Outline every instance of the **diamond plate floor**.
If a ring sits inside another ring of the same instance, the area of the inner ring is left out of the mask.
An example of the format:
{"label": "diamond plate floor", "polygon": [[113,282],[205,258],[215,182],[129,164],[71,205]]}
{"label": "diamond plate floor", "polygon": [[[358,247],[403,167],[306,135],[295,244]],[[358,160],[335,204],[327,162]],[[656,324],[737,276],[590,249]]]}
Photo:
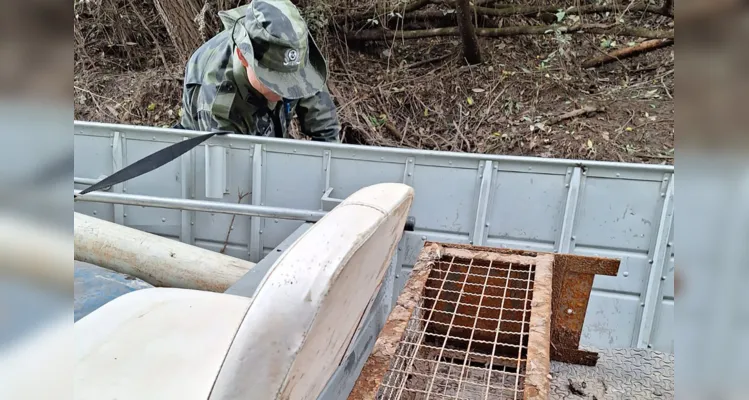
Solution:
{"label": "diamond plate floor", "polygon": [[595,367],[589,367],[555,362],[551,363],[552,383],[551,381],[550,400],[601,400],[648,399],[669,400],[674,399],[674,355],[651,350],[629,348],[631,349],[611,349],[598,351],[599,361]]}

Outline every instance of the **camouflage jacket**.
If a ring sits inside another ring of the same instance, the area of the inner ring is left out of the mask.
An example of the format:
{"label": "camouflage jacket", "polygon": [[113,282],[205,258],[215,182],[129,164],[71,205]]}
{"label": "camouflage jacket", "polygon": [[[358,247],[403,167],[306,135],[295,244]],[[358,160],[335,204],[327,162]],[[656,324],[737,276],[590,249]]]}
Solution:
{"label": "camouflage jacket", "polygon": [[194,52],[187,64],[184,81],[181,124],[185,129],[205,131],[226,130],[238,133],[263,136],[289,137],[288,128],[295,114],[298,118],[301,132],[315,141],[339,142],[340,125],[332,98],[326,88],[311,97],[293,100],[284,99],[275,103],[270,103],[249,84],[246,71],[235,51],[231,36],[233,23],[243,12],[244,7],[219,13],[225,29],[205,43]]}

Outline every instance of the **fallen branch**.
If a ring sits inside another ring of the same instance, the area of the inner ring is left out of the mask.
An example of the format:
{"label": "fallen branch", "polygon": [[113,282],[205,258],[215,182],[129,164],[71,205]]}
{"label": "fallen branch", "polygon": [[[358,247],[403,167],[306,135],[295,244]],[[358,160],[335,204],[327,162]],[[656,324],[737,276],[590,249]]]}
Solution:
{"label": "fallen branch", "polygon": [[[348,21],[355,21],[372,18],[372,17],[376,16],[376,8],[371,8],[365,11],[352,14],[337,16],[333,21],[338,24],[341,25]],[[413,0],[402,9],[397,9],[391,11],[395,12],[402,12],[406,13],[417,10],[424,7],[432,2],[432,0]]]}
{"label": "fallen branch", "polygon": [[604,111],[604,108],[600,108],[595,106],[588,105],[580,109],[574,110],[561,115],[555,118],[549,120],[545,125],[552,125],[570,119],[575,118],[579,116],[586,115],[590,115],[595,113]]}
{"label": "fallen branch", "polygon": [[[471,6],[472,12],[478,15],[496,17],[527,16],[531,17],[542,14],[552,15],[559,11],[560,6],[506,6],[502,8],[498,8],[475,6]],[[568,15],[576,15],[626,11],[629,12],[650,12],[665,15],[670,15],[662,11],[665,9],[646,4],[639,3],[630,6],[619,4],[597,5],[589,5],[577,7],[570,7],[563,11]],[[402,16],[405,20],[425,20],[445,18],[455,18],[456,14],[456,10],[451,9],[447,10],[421,10],[408,13]],[[450,3],[454,6],[454,1]]]}
{"label": "fallen branch", "polygon": [[[556,31],[563,33],[585,32],[590,33],[629,36],[657,39],[674,39],[674,31],[654,30],[624,26],[622,25],[580,24],[575,26],[555,25],[525,26],[514,26],[499,28],[476,28],[476,35],[484,37],[503,37],[523,35],[535,35],[550,34]],[[459,36],[459,31],[457,27],[440,28],[420,30],[398,31],[387,30],[381,28],[364,30],[359,32],[346,34],[346,38],[353,41],[380,40],[391,40],[396,37],[400,39],[413,39],[443,36]]]}
{"label": "fallen branch", "polygon": [[[475,7],[476,14],[500,17],[516,16],[520,15],[525,16],[533,16],[542,13],[556,13],[561,7],[553,5],[551,6],[513,6],[501,8]],[[622,4],[596,5],[589,5],[577,7],[570,7],[563,11],[568,15],[575,15],[625,11],[634,12],[651,11],[649,12],[659,13],[660,9],[646,4],[639,3],[628,7]]]}
{"label": "fallen branch", "polygon": [[153,33],[149,27],[143,16],[139,13],[138,9],[132,0],[127,0],[134,13],[144,28],[151,39],[159,54],[159,56],[165,68],[168,69],[168,64],[165,55],[163,51],[159,45],[158,41]]}
{"label": "fallen branch", "polygon": [[389,121],[385,121],[384,126],[386,129],[397,141],[402,142],[404,138],[402,135],[393,124]]}
{"label": "fallen branch", "polygon": [[[236,216],[236,214],[233,214],[229,226],[225,240],[225,241],[220,251],[221,254],[224,254],[228,246],[230,234],[233,229]],[[243,199],[250,194],[250,192],[244,193],[239,192],[238,195],[238,200],[237,204],[240,204]]]}
{"label": "fallen branch", "polygon": [[674,158],[674,156],[658,155],[651,155],[638,153],[634,155],[641,158],[661,159],[669,160]]}
{"label": "fallen branch", "polygon": [[445,54],[437,57],[436,57],[424,60],[410,64],[405,68],[409,69],[413,69],[416,68],[433,63],[439,62],[444,60],[454,55],[456,53],[452,52],[449,52]]}
{"label": "fallen branch", "polygon": [[600,66],[611,62],[628,58],[641,54],[665,47],[673,45],[675,41],[672,39],[655,39],[642,42],[633,46],[615,50],[605,55],[586,60],[582,64],[582,68],[590,68]]}

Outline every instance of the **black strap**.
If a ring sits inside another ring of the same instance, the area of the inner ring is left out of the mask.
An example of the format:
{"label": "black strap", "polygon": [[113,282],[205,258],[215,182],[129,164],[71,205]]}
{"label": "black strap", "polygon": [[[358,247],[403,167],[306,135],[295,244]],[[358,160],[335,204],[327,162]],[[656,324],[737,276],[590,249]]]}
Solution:
{"label": "black strap", "polygon": [[87,193],[121,183],[149,172],[158,168],[172,161],[214,136],[230,134],[230,131],[217,131],[198,136],[176,143],[143,158],[103,179],[95,184],[81,191],[78,195],[83,195]]}
{"label": "black strap", "polygon": [[284,105],[282,101],[277,104],[275,109],[269,112],[273,125],[275,137],[279,138],[283,137],[281,121],[280,120],[280,115],[281,109]]}

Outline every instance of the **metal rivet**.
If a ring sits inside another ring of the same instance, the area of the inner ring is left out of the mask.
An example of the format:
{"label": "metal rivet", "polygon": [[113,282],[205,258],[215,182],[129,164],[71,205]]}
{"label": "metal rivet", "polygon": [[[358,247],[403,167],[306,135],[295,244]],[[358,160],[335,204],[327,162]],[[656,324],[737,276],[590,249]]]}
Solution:
{"label": "metal rivet", "polygon": [[642,301],[640,304],[641,307],[644,307],[645,305],[644,301],[643,303]]}
{"label": "metal rivet", "polygon": [[295,149],[293,149],[293,152],[295,153],[298,151]]}
{"label": "metal rivet", "polygon": [[421,239],[422,240],[426,240],[427,239],[426,236],[422,236]]}
{"label": "metal rivet", "polygon": [[574,236],[571,236],[571,240],[576,240],[576,236],[572,235]]}
{"label": "metal rivet", "polygon": [[395,275],[396,278],[400,278],[400,275],[398,274]]}
{"label": "metal rivet", "polygon": [[469,244],[473,245],[475,243],[473,241],[469,241]]}
{"label": "metal rivet", "polygon": [[483,178],[483,174],[480,174],[479,177],[481,180]]}
{"label": "metal rivet", "polygon": [[384,157],[380,157],[380,160],[384,160]]}
{"label": "metal rivet", "polygon": [[122,189],[123,192],[127,192],[127,189],[125,188]]}
{"label": "metal rivet", "polygon": [[151,140],[155,141],[156,140],[155,136],[151,138],[153,139]]}
{"label": "metal rivet", "polygon": [[192,225],[194,225],[194,222],[189,223]]}
{"label": "metal rivet", "polygon": [[582,173],[583,175],[587,175],[587,171],[583,171]]}
{"label": "metal rivet", "polygon": [[648,348],[652,348],[653,347],[652,344],[648,344],[647,347]]}
{"label": "metal rivet", "polygon": [[661,193],[661,197],[665,197],[665,193]]}
{"label": "metal rivet", "polygon": [[233,148],[233,144],[229,144],[229,147],[232,148]]}
{"label": "metal rivet", "polygon": [[661,279],[663,281],[665,281],[667,279],[666,276],[662,276]]}
{"label": "metal rivet", "polygon": [[127,214],[123,214],[123,217],[126,218],[127,216]]}
{"label": "metal rivet", "polygon": [[263,234],[263,230],[261,230],[260,229],[259,234]]}
{"label": "metal rivet", "polygon": [[565,187],[568,188],[571,186],[569,184],[565,184]]}
{"label": "metal rivet", "polygon": [[532,167],[528,167],[528,170],[532,170]]}
{"label": "metal rivet", "polygon": [[274,219],[274,223],[278,223],[278,219]]}
{"label": "metal rivet", "polygon": [[654,260],[653,262],[653,259],[649,259],[648,262],[648,264],[653,264]]}
{"label": "metal rivet", "polygon": [[668,247],[672,247],[673,246],[673,242],[668,242],[667,245]]}
{"label": "metal rivet", "polygon": [[567,314],[571,314],[569,315],[573,314],[573,310],[571,309],[567,309]]}
{"label": "metal rivet", "polygon": [[410,158],[408,162],[410,163],[413,163],[413,160],[411,159]]}
{"label": "metal rivet", "polygon": [[624,277],[628,277],[629,275],[629,273],[628,272],[624,272],[623,275]]}
{"label": "metal rivet", "polygon": [[485,227],[489,227],[490,225],[491,224],[487,223],[486,222]]}
{"label": "metal rivet", "polygon": [[620,173],[616,173],[616,177],[620,177],[622,175]]}
{"label": "metal rivet", "polygon": [[93,215],[97,215],[97,211],[93,211]]}
{"label": "metal rivet", "polygon": [[166,218],[162,218],[164,217],[161,218],[162,222],[166,222]]}
{"label": "metal rivet", "polygon": [[408,176],[412,176],[412,172],[411,174],[409,171]]}

